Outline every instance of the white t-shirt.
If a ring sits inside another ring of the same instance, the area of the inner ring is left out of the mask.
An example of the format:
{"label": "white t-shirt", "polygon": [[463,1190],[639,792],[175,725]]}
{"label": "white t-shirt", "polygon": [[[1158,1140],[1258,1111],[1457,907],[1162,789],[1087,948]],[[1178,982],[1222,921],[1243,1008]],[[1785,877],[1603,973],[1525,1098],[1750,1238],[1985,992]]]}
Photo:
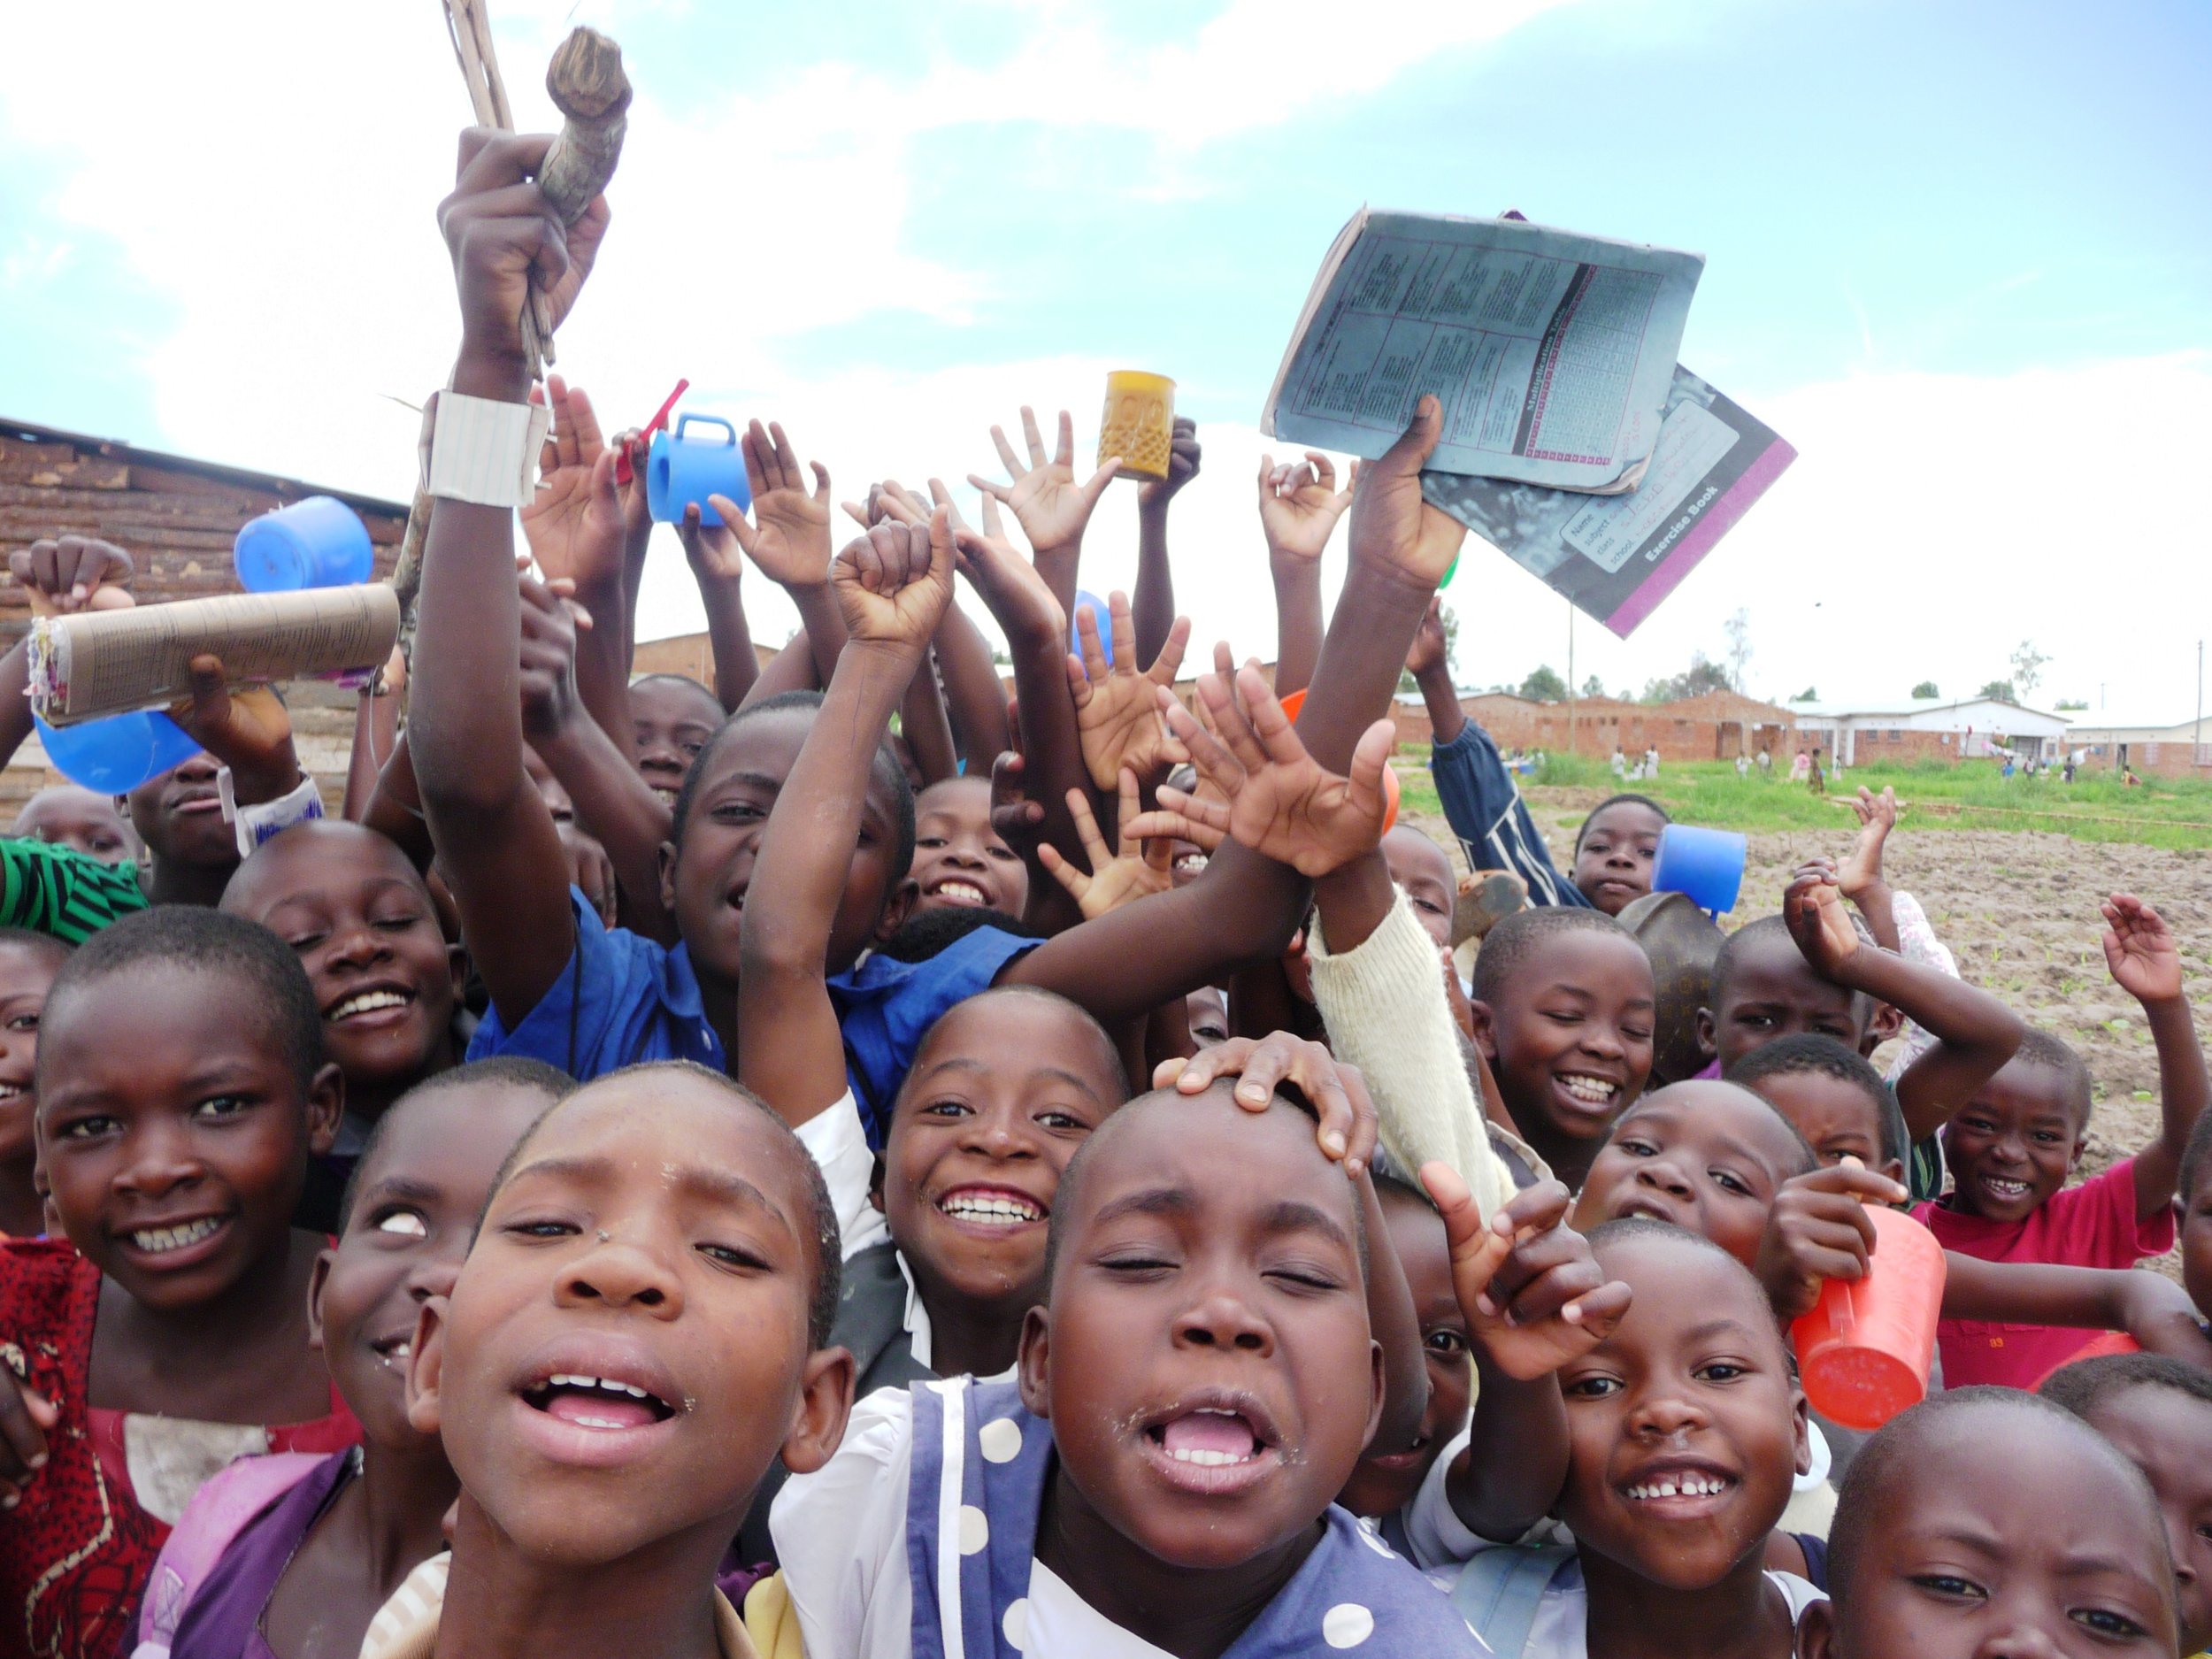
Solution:
{"label": "white t-shirt", "polygon": [[[1519,1659],[1589,1659],[1587,1642],[1587,1596],[1578,1562],[1571,1560],[1563,1566],[1545,1590]],[[1807,1607],[1827,1597],[1809,1581],[1790,1574],[1770,1571],[1763,1577],[1781,1590],[1787,1601],[1793,1627]]]}

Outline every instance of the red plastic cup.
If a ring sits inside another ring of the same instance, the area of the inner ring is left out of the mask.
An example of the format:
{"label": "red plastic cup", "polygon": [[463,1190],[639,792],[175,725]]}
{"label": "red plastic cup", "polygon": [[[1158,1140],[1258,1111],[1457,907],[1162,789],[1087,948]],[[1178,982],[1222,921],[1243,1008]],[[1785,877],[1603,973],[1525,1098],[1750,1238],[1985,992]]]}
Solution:
{"label": "red plastic cup", "polygon": [[[1385,809],[1383,829],[1386,835],[1395,825],[1402,799],[1402,785],[1393,767],[1386,764],[1383,778]],[[1304,687],[1289,693],[1279,700],[1286,717],[1294,724],[1302,709],[1306,695]]]}
{"label": "red plastic cup", "polygon": [[1874,1430],[1925,1397],[1947,1273],[1944,1252],[1929,1230],[1903,1212],[1868,1206],[1878,1240],[1867,1276],[1860,1280],[1831,1279],[1824,1284],[1817,1306],[1794,1322],[1792,1333],[1804,1390],[1812,1409],[1847,1428]]}
{"label": "red plastic cup", "polygon": [[2038,1391],[2059,1370],[2076,1363],[2093,1358],[2124,1355],[2141,1352],[2139,1344],[2124,1332],[2108,1331],[2095,1334],[2079,1348],[2051,1367],[2031,1386],[2031,1392]]}

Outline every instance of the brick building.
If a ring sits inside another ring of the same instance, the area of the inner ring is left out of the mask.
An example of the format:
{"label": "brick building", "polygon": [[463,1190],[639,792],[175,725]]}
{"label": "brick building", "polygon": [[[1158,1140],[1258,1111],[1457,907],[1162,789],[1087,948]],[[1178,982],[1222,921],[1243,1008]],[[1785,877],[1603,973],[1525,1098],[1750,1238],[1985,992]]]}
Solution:
{"label": "brick building", "polygon": [[1871,703],[1813,703],[1793,705],[1801,742],[1819,744],[1838,763],[1847,766],[1937,757],[1949,761],[1994,757],[2008,751],[2018,759],[2057,762],[2067,742],[2069,718],[1994,697],[1947,700],[1934,698]]}
{"label": "brick building", "polygon": [[2193,718],[2172,722],[2085,711],[2072,716],[2065,743],[2083,767],[2116,772],[2125,766],[2138,774],[2175,778],[2212,779],[2212,741],[2202,741],[2212,734],[2212,724]]}
{"label": "brick building", "polygon": [[[1763,747],[1785,762],[1794,743],[1794,718],[1790,710],[1732,692],[1716,691],[1656,705],[1613,698],[1581,698],[1573,706],[1570,744],[1570,705],[1564,702],[1538,702],[1504,692],[1463,696],[1461,706],[1502,749],[1577,753],[1605,760],[1617,749],[1633,759],[1655,746],[1663,762],[1725,759],[1756,755]],[[1432,725],[1418,696],[1400,696],[1394,711],[1401,746],[1427,746]]]}
{"label": "brick building", "polygon": [[[310,495],[328,495],[343,501],[363,518],[373,543],[376,578],[389,579],[405,524],[407,505],[251,471],[143,449],[129,444],[0,419],[0,649],[12,645],[29,626],[27,596],[4,567],[4,556],[42,538],[72,533],[96,536],[126,549],[135,563],[133,590],[142,604],[239,591],[231,555],[236,533],[249,519]],[[305,681],[287,687],[301,759],[334,803],[342,788],[352,735],[354,698],[318,682]],[[0,810],[8,816],[35,791],[58,780],[34,738],[0,775]]]}

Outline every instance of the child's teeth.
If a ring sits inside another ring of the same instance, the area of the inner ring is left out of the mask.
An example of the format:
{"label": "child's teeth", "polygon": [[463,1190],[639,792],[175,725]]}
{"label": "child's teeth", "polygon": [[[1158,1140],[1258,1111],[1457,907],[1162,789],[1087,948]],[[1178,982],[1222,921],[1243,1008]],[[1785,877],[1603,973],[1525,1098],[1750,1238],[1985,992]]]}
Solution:
{"label": "child's teeth", "polygon": [[1240,1457],[1233,1453],[1202,1448],[1175,1448],[1169,1451],[1170,1457],[1176,1461],[1203,1466],[1224,1466],[1251,1460],[1252,1453]]}
{"label": "child's teeth", "polygon": [[634,1398],[643,1400],[650,1397],[647,1390],[614,1379],[570,1374],[556,1374],[548,1379],[548,1386],[602,1390],[624,1394]]}
{"label": "child's teeth", "polygon": [[1594,1102],[1609,1102],[1617,1091],[1617,1085],[1608,1080],[1581,1076],[1571,1076],[1561,1079],[1568,1091],[1578,1098]]}
{"label": "child's teeth", "polygon": [[407,1005],[410,999],[400,994],[389,991],[365,992],[347,999],[334,1009],[328,1018],[334,1023],[360,1013]]}
{"label": "child's teeth", "polygon": [[1656,1481],[1632,1486],[1627,1491],[1632,1499],[1644,1500],[1690,1496],[1716,1495],[1724,1490],[1724,1483],[1717,1478],[1687,1475],[1678,1478],[1663,1478]]}
{"label": "child's teeth", "polygon": [[1036,1221],[1042,1218],[1042,1211],[1033,1203],[1015,1199],[957,1194],[941,1201],[941,1208],[949,1215],[959,1218],[995,1225],[1010,1225]]}
{"label": "child's teeth", "polygon": [[137,1230],[131,1235],[135,1247],[149,1253],[164,1253],[196,1243],[211,1235],[222,1225],[218,1218],[208,1217],[176,1227]]}

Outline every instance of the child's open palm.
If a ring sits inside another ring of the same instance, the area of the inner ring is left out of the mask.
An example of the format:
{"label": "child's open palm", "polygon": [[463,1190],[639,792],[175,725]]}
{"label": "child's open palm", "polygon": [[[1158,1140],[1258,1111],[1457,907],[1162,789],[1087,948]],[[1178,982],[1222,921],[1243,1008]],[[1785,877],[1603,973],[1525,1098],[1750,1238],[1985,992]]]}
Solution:
{"label": "child's open palm", "polygon": [[1099,641],[1094,615],[1087,608],[1077,612],[1077,626],[1083,654],[1068,658],[1069,681],[1084,759],[1094,783],[1101,790],[1112,788],[1124,768],[1133,770],[1142,780],[1152,781],[1188,757],[1163,721],[1158,703],[1159,690],[1173,687],[1192,626],[1187,618],[1177,617],[1152,666],[1141,674],[1134,666],[1137,650],[1130,603],[1125,594],[1116,590],[1108,599],[1114,657],[1110,667]]}
{"label": "child's open palm", "polygon": [[1832,979],[1846,970],[1862,943],[1846,909],[1833,864],[1822,858],[1801,866],[1784,894],[1783,912],[1788,930],[1809,964],[1824,978]]}
{"label": "child's open palm", "polygon": [[2132,894],[2115,894],[2104,904],[2101,910],[2108,926],[2101,939],[2109,971],[2116,984],[2143,1003],[2177,1000],[2183,995],[2184,972],[2177,947],[2169,926],[2154,909]]}
{"label": "child's open palm", "polygon": [[1117,846],[1110,846],[1102,833],[1084,790],[1068,790],[1068,807],[1091,870],[1087,874],[1048,842],[1037,847],[1040,861],[1077,902],[1085,919],[1094,919],[1136,899],[1167,890],[1172,884],[1172,845],[1166,837],[1144,840],[1131,832],[1141,816],[1139,784],[1135,773],[1125,767],[1119,777]]}
{"label": "child's open palm", "polygon": [[1030,463],[1025,469],[1001,426],[994,426],[990,433],[1011,481],[1004,484],[971,473],[970,484],[1010,508],[1034,550],[1064,549],[1078,543],[1101,495],[1118,472],[1120,457],[1110,457],[1085,482],[1075,475],[1072,419],[1068,411],[1059,412],[1056,450],[1048,457],[1033,408],[1023,405],[1021,414]]}
{"label": "child's open palm", "polygon": [[950,598],[954,555],[947,511],[940,508],[925,527],[885,521],[849,544],[835,558],[830,580],[851,641],[858,644],[889,647],[918,657],[933,635]]}
{"label": "child's open palm", "polygon": [[1418,1172],[1446,1226],[1455,1290],[1472,1337],[1499,1370],[1519,1381],[1543,1377],[1594,1348],[1616,1328],[1628,1310],[1632,1292],[1624,1281],[1607,1282],[1586,1240],[1563,1224],[1571,1198],[1563,1185],[1551,1180],[1524,1190],[1486,1224],[1465,1182],[1448,1164],[1432,1160]]}
{"label": "child's open palm", "polygon": [[626,529],[615,480],[616,451],[606,444],[588,395],[555,374],[549,379],[544,396],[553,410],[553,425],[542,446],[537,493],[518,515],[534,560],[549,580],[567,579],[584,588],[620,576]]}
{"label": "child's open palm", "polygon": [[1231,684],[1217,674],[1201,677],[1198,687],[1218,736],[1208,732],[1164,687],[1158,692],[1160,706],[1200,775],[1225,797],[1220,802],[1165,787],[1160,793],[1162,810],[1148,814],[1133,827],[1141,835],[1168,834],[1194,840],[1194,828],[1216,830],[1311,879],[1325,875],[1379,845],[1386,812],[1382,777],[1395,735],[1389,720],[1379,721],[1361,735],[1347,778],[1329,772],[1310,757],[1256,666],[1247,665]]}
{"label": "child's open palm", "polygon": [[1277,466],[1271,454],[1261,457],[1258,483],[1260,518],[1271,556],[1303,561],[1318,561],[1342,513],[1350,506],[1360,468],[1354,461],[1344,490],[1336,490],[1333,463],[1322,452],[1309,450],[1304,462]]}
{"label": "child's open palm", "polygon": [[[764,427],[755,419],[740,442],[753,504],[750,521],[730,498],[712,495],[708,499],[741,549],[771,580],[787,588],[818,588],[831,578],[830,477],[821,463],[809,463],[816,485],[810,495],[806,488],[806,472],[780,423]],[[710,542],[703,533],[695,545],[687,537],[686,549],[695,567],[717,576],[735,576],[737,561],[728,554],[726,540]]]}

